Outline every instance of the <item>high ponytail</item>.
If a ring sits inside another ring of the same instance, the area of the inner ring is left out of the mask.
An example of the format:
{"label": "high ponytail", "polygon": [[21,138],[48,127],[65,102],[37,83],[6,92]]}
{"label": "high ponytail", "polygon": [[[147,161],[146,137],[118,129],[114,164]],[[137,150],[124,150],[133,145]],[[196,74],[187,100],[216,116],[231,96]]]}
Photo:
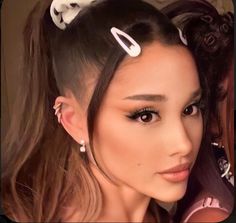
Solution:
{"label": "high ponytail", "polygon": [[[77,222],[84,222],[95,221],[101,213],[102,207],[102,195],[98,183],[92,173],[87,159],[80,154],[77,143],[65,131],[62,126],[57,123],[57,119],[54,115],[53,105],[56,98],[60,95],[64,96],[66,90],[70,90],[76,100],[86,101],[92,87],[94,87],[92,97],[89,102],[87,113],[89,117],[87,122],[90,145],[97,116],[109,85],[115,74],[116,69],[124,59],[124,53],[110,31],[111,27],[118,27],[122,30],[126,30],[142,47],[155,41],[171,46],[180,44],[178,30],[164,15],[143,0],[119,1],[115,0],[97,1],[82,10],[71,23],[66,25],[66,29],[62,31],[53,24],[49,11],[51,0],[45,0],[38,3],[28,18],[24,33],[25,45],[25,60],[22,75],[21,90],[18,95],[11,126],[3,147],[2,180],[2,187],[3,207],[7,215],[17,221],[40,222],[64,222],[72,219]],[[160,208],[160,222],[167,214]],[[95,82],[95,86],[90,86]],[[104,83],[108,83],[105,87]]]}
{"label": "high ponytail", "polygon": [[[54,115],[53,105],[56,97],[60,95],[53,70],[49,36],[53,33],[48,11],[51,1],[37,3],[28,17],[24,32],[24,60],[23,71],[21,75],[20,91],[18,93],[10,126],[5,140],[2,147],[2,204],[6,215],[13,220],[17,221],[36,222],[46,222],[59,221],[67,209],[63,207],[69,207],[72,198],[78,197],[81,201],[80,209],[84,214],[80,216],[81,221],[91,220],[91,216],[96,216],[99,211],[99,198],[99,187],[77,152],[77,145],[73,140],[58,123]],[[85,194],[90,197],[85,199]]]}

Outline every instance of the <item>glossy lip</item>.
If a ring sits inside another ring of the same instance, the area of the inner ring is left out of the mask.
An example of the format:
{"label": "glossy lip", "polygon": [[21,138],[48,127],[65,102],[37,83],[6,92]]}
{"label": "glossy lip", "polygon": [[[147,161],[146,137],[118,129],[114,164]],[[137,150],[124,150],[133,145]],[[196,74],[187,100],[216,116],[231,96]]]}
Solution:
{"label": "glossy lip", "polygon": [[166,180],[170,182],[179,182],[187,180],[190,173],[190,168],[191,164],[190,163],[186,163],[168,169],[160,172],[156,172],[159,174]]}
{"label": "glossy lip", "polygon": [[191,163],[183,163],[185,164],[181,164],[165,170],[157,173],[161,174],[170,173],[174,173],[183,171],[187,169],[190,169]]}

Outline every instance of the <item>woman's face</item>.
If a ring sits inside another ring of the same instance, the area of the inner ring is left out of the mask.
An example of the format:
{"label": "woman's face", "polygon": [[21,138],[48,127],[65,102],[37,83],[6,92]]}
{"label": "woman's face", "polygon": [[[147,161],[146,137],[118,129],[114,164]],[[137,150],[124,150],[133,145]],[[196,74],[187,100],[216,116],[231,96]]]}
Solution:
{"label": "woman's face", "polygon": [[[96,159],[101,167],[113,181],[119,185],[128,187],[138,192],[161,201],[169,202],[178,200],[183,196],[186,190],[188,175],[188,168],[192,168],[198,152],[202,136],[203,123],[200,108],[201,91],[197,71],[193,60],[190,54],[184,47],[178,46],[166,46],[155,42],[143,48],[140,56],[136,58],[126,58],[117,70],[105,96],[97,117],[94,134],[94,147]],[[176,170],[168,170],[173,167],[188,163],[188,165]],[[160,173],[167,170],[168,174]]]}

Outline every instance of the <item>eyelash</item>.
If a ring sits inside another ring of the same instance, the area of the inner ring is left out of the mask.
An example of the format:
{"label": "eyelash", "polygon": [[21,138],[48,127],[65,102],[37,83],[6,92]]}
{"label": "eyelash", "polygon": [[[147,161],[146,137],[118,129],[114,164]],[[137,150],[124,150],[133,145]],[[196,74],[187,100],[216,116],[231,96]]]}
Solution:
{"label": "eyelash", "polygon": [[191,104],[184,109],[184,112],[187,108],[195,106],[197,109],[197,110],[196,114],[191,115],[193,114],[187,115],[189,114],[183,116],[194,116],[199,114],[199,111],[200,113],[203,109],[204,111],[205,105],[202,99],[200,99],[200,100]]}
{"label": "eyelash", "polygon": [[[133,112],[129,115],[127,117],[132,120],[136,120],[140,118],[145,115],[150,114],[151,114],[153,119],[153,115],[155,115],[159,117],[160,119],[159,113],[158,111],[152,108],[148,107],[147,107],[139,110],[137,110]],[[151,123],[149,122],[138,121],[144,123],[144,124],[147,123]]]}
{"label": "eyelash", "polygon": [[[156,110],[150,107],[146,107],[139,110],[137,110],[133,112],[129,115],[127,117],[132,120],[142,122],[140,123],[146,124],[154,122],[161,119],[160,114],[159,116],[159,111]],[[187,109],[194,106],[198,109],[197,110],[195,114],[184,114],[184,116],[197,116],[205,107],[205,105],[201,98],[200,100],[191,104],[184,109],[183,114],[186,109]],[[146,122],[142,120],[137,120],[139,119],[143,116],[145,115],[149,115],[151,114],[152,116],[152,120],[147,122]],[[153,115],[156,115],[157,117],[157,119],[153,121]]]}

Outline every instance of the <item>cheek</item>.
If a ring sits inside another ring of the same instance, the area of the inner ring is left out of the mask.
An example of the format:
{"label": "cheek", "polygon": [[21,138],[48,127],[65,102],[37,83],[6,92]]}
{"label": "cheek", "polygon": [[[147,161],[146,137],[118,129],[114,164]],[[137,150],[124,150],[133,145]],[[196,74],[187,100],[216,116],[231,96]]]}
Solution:
{"label": "cheek", "polygon": [[194,120],[194,119],[189,121],[187,127],[188,134],[190,139],[192,143],[193,148],[193,152],[195,155],[195,157],[198,153],[200,146],[202,138],[203,130],[203,121],[201,116],[200,115],[199,119]]}
{"label": "cheek", "polygon": [[[145,147],[145,143],[147,140],[144,135],[132,126],[137,125],[127,120],[125,116],[124,119],[118,117],[114,117],[111,112],[101,115],[100,115],[95,129],[94,140],[95,154],[98,162],[109,172],[113,174],[118,174],[118,175],[122,172],[128,174],[132,172],[131,170],[141,165],[145,162],[145,153],[146,155]],[[136,171],[132,171],[135,173]]]}

